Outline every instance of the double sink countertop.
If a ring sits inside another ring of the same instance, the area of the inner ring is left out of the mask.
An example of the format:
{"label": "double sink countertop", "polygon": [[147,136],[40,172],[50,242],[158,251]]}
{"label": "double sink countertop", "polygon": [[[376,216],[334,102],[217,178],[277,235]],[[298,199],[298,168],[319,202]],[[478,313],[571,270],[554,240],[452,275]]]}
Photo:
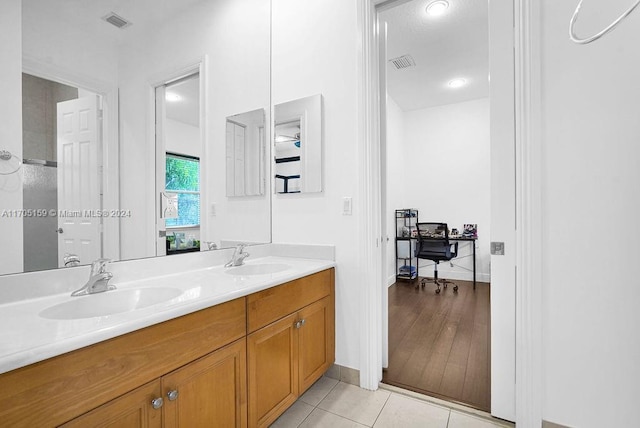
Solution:
{"label": "double sink countertop", "polygon": [[247,260],[243,266],[226,268],[219,265],[124,282],[119,282],[116,273],[110,283],[117,286],[116,290],[84,296],[72,297],[67,292],[0,304],[0,374],[124,334],[241,297],[333,267],[336,263],[331,260],[270,256]]}

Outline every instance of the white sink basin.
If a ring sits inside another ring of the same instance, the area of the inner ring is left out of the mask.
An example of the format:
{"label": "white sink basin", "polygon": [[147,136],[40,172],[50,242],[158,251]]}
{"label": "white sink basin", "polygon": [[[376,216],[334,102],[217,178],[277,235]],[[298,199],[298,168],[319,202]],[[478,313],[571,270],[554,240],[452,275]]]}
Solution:
{"label": "white sink basin", "polygon": [[234,267],[229,268],[224,272],[228,273],[226,274],[243,276],[254,275],[261,275],[272,274],[284,271],[290,269],[291,265],[286,264],[282,263],[266,263],[262,264],[250,264]]}
{"label": "white sink basin", "polygon": [[49,307],[41,311],[39,314],[42,318],[64,320],[90,318],[103,316],[132,311],[154,305],[178,297],[183,293],[181,290],[173,288],[147,288],[109,291],[85,296],[73,297],[72,300]]}

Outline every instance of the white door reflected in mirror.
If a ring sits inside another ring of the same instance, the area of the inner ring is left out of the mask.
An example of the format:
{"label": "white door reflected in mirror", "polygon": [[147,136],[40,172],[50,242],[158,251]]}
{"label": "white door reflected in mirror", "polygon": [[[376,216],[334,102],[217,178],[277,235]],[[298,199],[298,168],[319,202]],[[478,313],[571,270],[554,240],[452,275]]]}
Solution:
{"label": "white door reflected in mirror", "polygon": [[265,140],[266,136],[265,129],[265,109],[259,109],[231,116],[226,118],[226,196],[258,196],[264,194],[265,182]]}
{"label": "white door reflected in mirror", "polygon": [[322,95],[316,95],[275,105],[275,135],[274,140],[275,170],[275,184],[274,191],[279,194],[321,192],[322,188]]}

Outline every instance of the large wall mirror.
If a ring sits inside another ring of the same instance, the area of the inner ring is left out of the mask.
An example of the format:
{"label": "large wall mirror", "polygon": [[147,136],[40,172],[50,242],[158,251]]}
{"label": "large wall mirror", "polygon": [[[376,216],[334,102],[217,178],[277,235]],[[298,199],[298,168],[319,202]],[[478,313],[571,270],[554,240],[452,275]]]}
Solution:
{"label": "large wall mirror", "polygon": [[[0,173],[17,159],[25,162],[17,173],[0,180],[0,208],[23,213],[21,219],[0,220],[0,233],[7,231],[22,237],[21,245],[0,249],[0,274],[35,271],[89,263],[99,257],[122,260],[228,247],[237,243],[266,243],[271,241],[271,194],[269,177],[269,143],[246,155],[247,169],[257,168],[244,182],[242,198],[228,193],[226,181],[228,118],[241,122],[237,112],[250,112],[251,120],[261,120],[261,126],[251,122],[250,128],[263,136],[272,135],[270,110],[270,0],[85,0],[22,0],[21,12],[14,19],[21,21],[22,61],[21,69],[3,64],[2,76],[20,79],[13,74],[22,73],[22,98],[3,101],[23,108],[22,144],[0,148],[16,156],[8,160],[0,159]],[[13,29],[0,28],[1,35],[14,37]],[[3,252],[21,253],[5,258]]]}

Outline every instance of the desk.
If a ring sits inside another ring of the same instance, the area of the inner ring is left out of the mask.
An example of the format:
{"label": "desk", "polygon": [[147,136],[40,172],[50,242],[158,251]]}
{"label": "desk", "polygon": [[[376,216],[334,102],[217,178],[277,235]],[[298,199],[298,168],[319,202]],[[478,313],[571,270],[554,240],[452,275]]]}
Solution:
{"label": "desk", "polygon": [[477,241],[477,237],[471,237],[457,236],[455,237],[449,236],[449,241],[453,241],[470,242],[473,250],[473,288],[475,291],[476,287],[476,252],[475,241]]}

